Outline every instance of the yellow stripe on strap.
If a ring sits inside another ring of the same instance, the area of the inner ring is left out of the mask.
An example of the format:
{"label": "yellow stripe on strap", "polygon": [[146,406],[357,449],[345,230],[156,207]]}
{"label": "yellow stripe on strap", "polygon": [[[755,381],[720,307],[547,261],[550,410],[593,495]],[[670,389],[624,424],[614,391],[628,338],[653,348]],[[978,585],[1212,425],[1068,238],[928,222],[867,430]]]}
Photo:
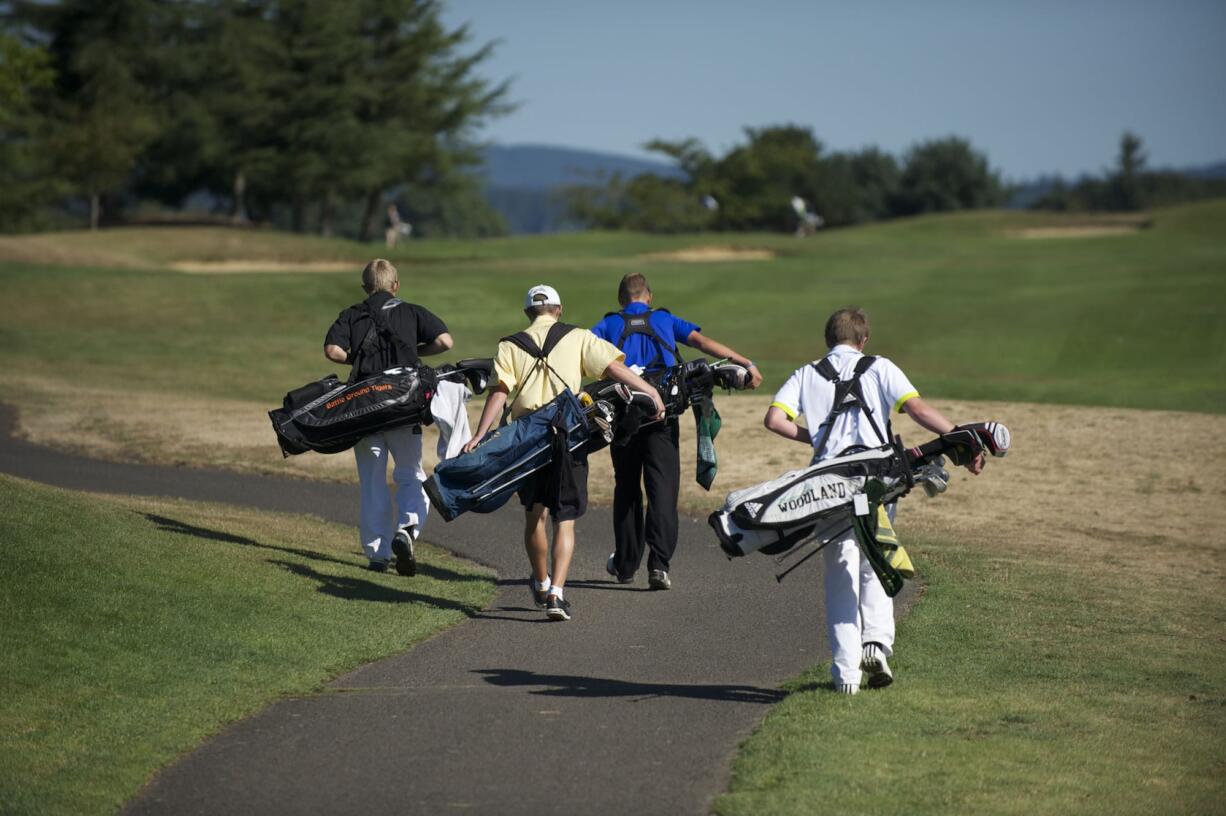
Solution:
{"label": "yellow stripe on strap", "polygon": [[780,409],[787,415],[790,420],[795,420],[798,414],[788,406],[779,402],[772,402],[770,407],[775,407]]}
{"label": "yellow stripe on strap", "polygon": [[901,413],[904,404],[911,399],[919,396],[918,391],[912,391],[905,394],[898,399],[894,405],[893,411],[897,413]]}

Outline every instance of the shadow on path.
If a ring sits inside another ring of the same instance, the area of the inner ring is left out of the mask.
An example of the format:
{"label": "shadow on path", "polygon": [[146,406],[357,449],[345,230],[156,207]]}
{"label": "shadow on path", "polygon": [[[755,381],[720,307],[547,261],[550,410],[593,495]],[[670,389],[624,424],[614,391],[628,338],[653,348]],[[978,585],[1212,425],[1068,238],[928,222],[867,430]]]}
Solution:
{"label": "shadow on path", "polygon": [[273,559],[270,563],[296,575],[318,582],[317,592],[346,600],[367,601],[383,603],[421,603],[440,609],[458,611],[472,617],[480,608],[447,599],[438,598],[420,593],[398,589],[367,580],[318,572],[307,565]]}
{"label": "shadow on path", "polygon": [[546,686],[530,693],[539,695],[590,698],[604,697],[608,698],[621,697],[644,699],[671,697],[726,702],[772,704],[780,701],[788,694],[780,690],[741,685],[706,685],[638,682],[572,675],[540,674],[531,671],[511,669],[476,669],[474,673],[483,675],[487,682],[500,686]]}

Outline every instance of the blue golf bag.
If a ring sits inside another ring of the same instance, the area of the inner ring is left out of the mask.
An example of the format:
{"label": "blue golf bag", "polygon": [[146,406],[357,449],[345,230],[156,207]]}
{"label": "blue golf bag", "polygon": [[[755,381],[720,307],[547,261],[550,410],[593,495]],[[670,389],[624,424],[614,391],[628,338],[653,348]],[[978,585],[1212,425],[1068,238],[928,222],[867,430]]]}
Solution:
{"label": "blue golf bag", "polygon": [[502,507],[526,479],[535,473],[551,466],[555,453],[556,429],[565,429],[567,450],[583,456],[593,432],[587,413],[570,389],[566,389],[549,403],[493,432],[473,451],[439,463],[431,477],[423,483],[433,507],[449,522],[466,512],[490,513]]}

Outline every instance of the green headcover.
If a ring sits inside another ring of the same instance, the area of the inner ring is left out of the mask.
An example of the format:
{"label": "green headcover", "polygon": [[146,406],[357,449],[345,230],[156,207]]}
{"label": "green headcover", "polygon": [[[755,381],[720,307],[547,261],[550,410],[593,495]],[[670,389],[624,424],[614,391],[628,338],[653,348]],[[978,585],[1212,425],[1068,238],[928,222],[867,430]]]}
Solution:
{"label": "green headcover", "polygon": [[697,443],[696,472],[695,479],[704,489],[709,490],[716,476],[718,464],[714,441],[721,427],[721,419],[711,399],[708,397],[694,400],[692,407],[695,419]]}

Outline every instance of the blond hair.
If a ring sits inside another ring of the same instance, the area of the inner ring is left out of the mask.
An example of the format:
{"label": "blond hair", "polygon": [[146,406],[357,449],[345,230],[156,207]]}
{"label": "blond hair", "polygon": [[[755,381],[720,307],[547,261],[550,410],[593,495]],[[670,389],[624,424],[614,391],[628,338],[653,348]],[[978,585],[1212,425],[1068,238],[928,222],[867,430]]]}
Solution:
{"label": "blond hair", "polygon": [[366,265],[362,272],[362,287],[369,294],[381,291],[392,292],[398,281],[398,272],[394,265],[389,261],[381,258],[377,258]]}
{"label": "blond hair", "polygon": [[828,348],[833,348],[837,345],[844,344],[855,346],[861,346],[869,337],[869,322],[867,314],[858,307],[848,306],[838,310],[829,317],[825,327],[825,340]]}
{"label": "blond hair", "polygon": [[652,293],[645,276],[638,273],[629,273],[622,278],[618,290],[618,301],[623,306]]}

